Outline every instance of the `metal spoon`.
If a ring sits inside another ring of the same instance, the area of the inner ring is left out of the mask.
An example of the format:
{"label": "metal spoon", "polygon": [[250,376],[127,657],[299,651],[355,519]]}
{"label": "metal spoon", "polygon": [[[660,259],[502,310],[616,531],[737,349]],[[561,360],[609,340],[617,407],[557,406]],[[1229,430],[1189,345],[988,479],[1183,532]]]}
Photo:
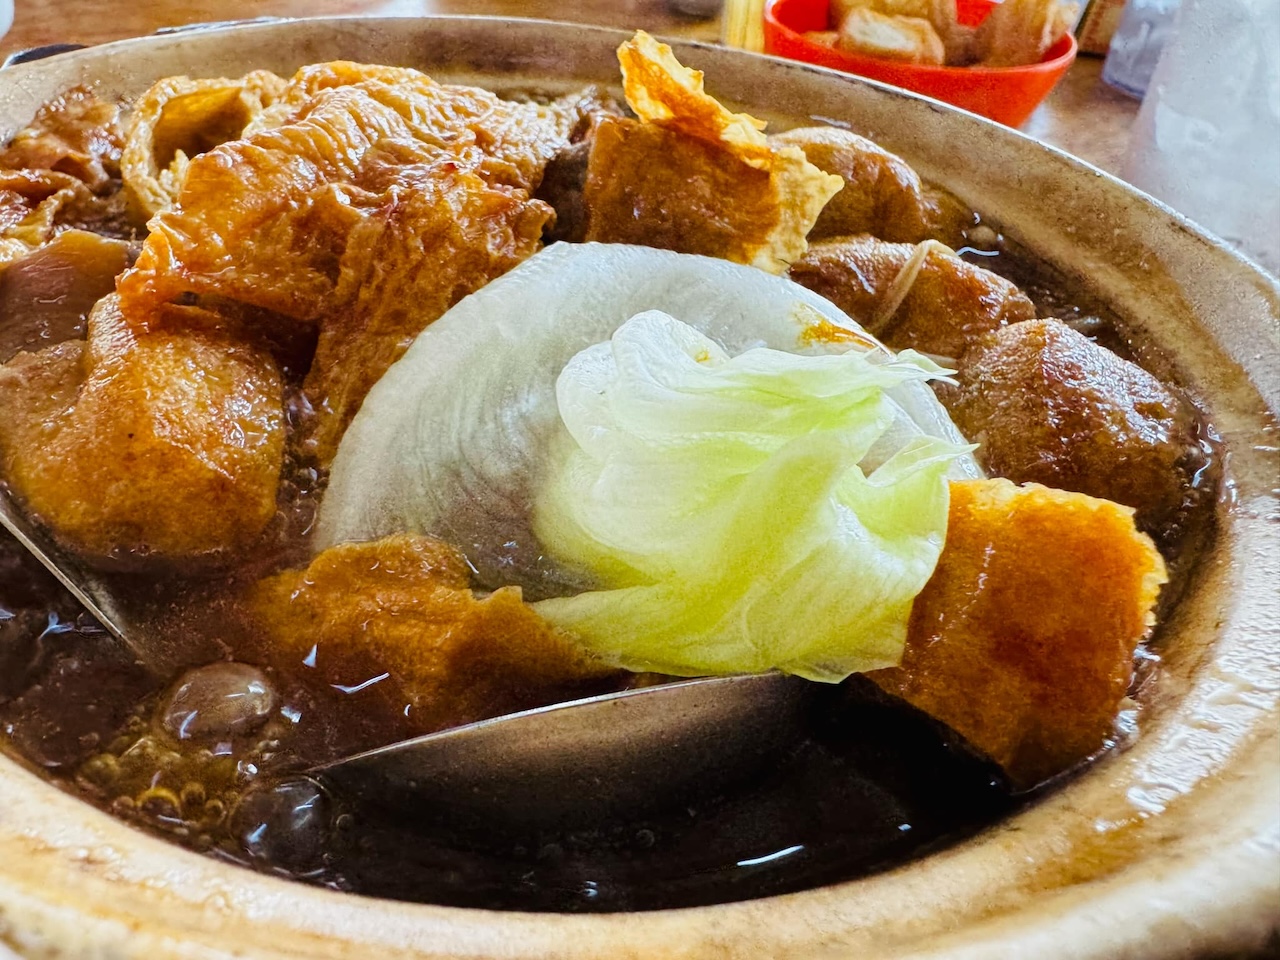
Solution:
{"label": "metal spoon", "polygon": [[773,673],[696,679],[589,698],[508,715],[404,741],[316,767],[311,772],[359,803],[420,814],[437,812],[529,824],[604,817],[677,801],[693,791],[710,792],[744,779],[797,738],[809,708],[825,685]]}
{"label": "metal spoon", "polygon": [[[824,686],[776,673],[687,680],[577,700],[503,716],[396,743],[325,764],[311,771],[360,803],[418,812],[431,809],[538,824],[636,811],[675,799],[693,790],[714,791],[748,775],[797,737],[808,709]],[[9,492],[0,485],[0,526],[4,527],[108,630],[159,676],[169,677],[185,666],[217,658],[218,652],[182,648],[144,628],[106,576],[90,572],[64,551],[44,529],[14,508]]]}
{"label": "metal spoon", "polygon": [[111,576],[92,572],[61,548],[47,530],[15,508],[10,491],[0,483],[0,524],[67,589],[104,628],[128,648],[144,668],[163,678],[168,678],[184,667],[218,658],[223,651],[207,639],[185,635],[181,644],[175,638],[166,638],[142,625],[142,618],[111,584]]}

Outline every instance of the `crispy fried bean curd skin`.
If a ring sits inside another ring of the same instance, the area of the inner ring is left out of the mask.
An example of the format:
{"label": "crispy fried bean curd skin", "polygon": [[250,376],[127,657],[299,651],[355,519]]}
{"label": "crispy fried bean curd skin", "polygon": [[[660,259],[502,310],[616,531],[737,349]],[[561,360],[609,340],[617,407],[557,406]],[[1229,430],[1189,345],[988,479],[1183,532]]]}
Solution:
{"label": "crispy fried bean curd skin", "polygon": [[22,353],[0,369],[0,455],[5,477],[30,508],[73,548],[88,555],[129,554],[183,560],[243,550],[258,536],[276,512],[276,490],[282,463],[284,432],[280,378],[272,359],[217,331],[138,335],[124,322],[114,294],[99,303],[90,318],[88,341],[70,341],[34,354]]}
{"label": "crispy fried bean curd skin", "polygon": [[1002,767],[1013,784],[1026,788],[1075,765],[1103,747],[1131,680],[1135,647],[1154,622],[1153,607],[1166,576],[1163,561],[1150,540],[1135,530],[1131,510],[1110,502],[1033,485],[1021,487],[1002,479],[952,482],[947,540],[934,574],[914,603],[902,665],[867,674],[876,684],[946,724]]}
{"label": "crispy fried bean curd skin", "polygon": [[1196,495],[1191,479],[1205,462],[1197,440],[1198,415],[1193,406],[1138,366],[1114,354],[1056,320],[1039,320],[1011,326],[985,337],[965,358],[956,377],[958,389],[943,391],[942,398],[963,434],[981,445],[977,455],[989,471],[1017,482],[1034,482],[1104,498],[1135,508],[1139,527],[1153,533],[1174,524]]}
{"label": "crispy fried bean curd skin", "polygon": [[749,115],[732,113],[703,90],[703,74],[680,65],[668,46],[641,32],[617,49],[627,101],[639,119],[605,118],[599,122],[590,155],[583,198],[587,218],[586,239],[601,242],[632,243],[746,263],[779,274],[808,248],[805,238],[826,202],[840,189],[841,180],[816,168],[798,147],[772,147],[762,132],[765,123]]}
{"label": "crispy fried bean curd skin", "polygon": [[[407,164],[450,162],[495,187],[509,187],[529,193],[536,187],[546,163],[565,143],[579,120],[575,104],[545,106],[505,101],[484,90],[442,85],[415,71],[395,71],[405,76],[394,86],[375,78],[348,85],[324,86],[364,68],[338,64],[304,70],[301,83],[317,86],[319,91],[279,125],[215,147],[190,162],[175,208],[154,217],[140,259],[119,283],[124,311],[132,323],[147,325],[159,306],[187,295],[211,295],[244,303],[313,325],[340,306],[335,297],[342,260],[354,227],[387,204],[385,152],[374,148],[393,142]],[[327,78],[326,69],[343,71],[340,78]]]}
{"label": "crispy fried bean curd skin", "polygon": [[284,95],[287,81],[267,71],[255,71],[236,81],[222,78],[197,80],[184,76],[168,77],[156,83],[133,104],[120,165],[132,220],[140,226],[157,213],[170,208],[177,199],[191,159],[224,142],[237,139],[265,110]]}
{"label": "crispy fried bean curd skin", "polygon": [[305,570],[287,571],[261,581],[250,594],[250,605],[274,658],[294,663],[308,656],[323,683],[338,685],[358,684],[381,672],[389,672],[410,705],[410,721],[424,733],[573,697],[618,672],[594,660],[522,602],[519,589],[507,586],[479,600],[469,588],[469,571],[460,553],[448,544],[423,536],[397,535],[373,542],[340,544],[320,553]]}
{"label": "crispy fried bean curd skin", "polygon": [[964,262],[939,243],[922,249],[910,244],[889,243],[869,235],[814,244],[803,258],[791,267],[789,278],[831,300],[895,350],[910,348],[950,358],[960,357],[982,335],[1009,324],[1034,318],[1035,306],[1014,284],[980,267]]}

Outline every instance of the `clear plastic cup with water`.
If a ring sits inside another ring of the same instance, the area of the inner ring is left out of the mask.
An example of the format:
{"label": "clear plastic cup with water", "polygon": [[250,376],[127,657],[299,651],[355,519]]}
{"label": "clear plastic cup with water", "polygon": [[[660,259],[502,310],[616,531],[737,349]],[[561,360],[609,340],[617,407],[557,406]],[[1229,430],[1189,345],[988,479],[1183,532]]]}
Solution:
{"label": "clear plastic cup with water", "polygon": [[1103,78],[1108,84],[1141,99],[1147,90],[1164,45],[1170,35],[1174,16],[1181,0],[1128,0],[1111,42],[1103,71]]}
{"label": "clear plastic cup with water", "polygon": [[1276,0],[1183,0],[1175,25],[1138,116],[1124,170],[1125,178],[1215,233],[1274,273],[1280,273],[1280,2]]}

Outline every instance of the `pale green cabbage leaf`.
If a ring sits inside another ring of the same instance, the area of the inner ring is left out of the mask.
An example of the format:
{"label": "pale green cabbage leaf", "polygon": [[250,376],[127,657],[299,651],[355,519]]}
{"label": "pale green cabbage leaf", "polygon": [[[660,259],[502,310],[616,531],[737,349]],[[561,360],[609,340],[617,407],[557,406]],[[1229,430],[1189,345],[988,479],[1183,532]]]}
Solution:
{"label": "pale green cabbage leaf", "polygon": [[539,602],[539,612],[604,658],[632,670],[687,675],[757,672],[775,668],[815,680],[839,681],[851,673],[895,665],[901,657],[911,605],[933,571],[945,538],[948,507],[947,471],[972,448],[927,435],[908,436],[885,457],[868,455],[900,416],[887,390],[944,376],[948,372],[911,350],[888,359],[881,353],[857,350],[814,356],[756,347],[732,356],[705,334],[659,311],[648,311],[628,320],[605,342],[578,352],[559,375],[555,394],[564,427],[535,500],[533,529],[542,548],[559,564],[587,572],[599,588]]}

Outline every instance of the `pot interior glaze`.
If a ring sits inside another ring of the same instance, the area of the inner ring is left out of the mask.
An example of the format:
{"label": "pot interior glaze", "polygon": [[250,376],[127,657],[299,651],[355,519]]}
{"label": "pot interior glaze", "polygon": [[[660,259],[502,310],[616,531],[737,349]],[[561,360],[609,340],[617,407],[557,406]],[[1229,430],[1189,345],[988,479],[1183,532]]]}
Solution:
{"label": "pot interior glaze", "polygon": [[[1280,568],[1280,285],[1170,211],[1098,170],[989,121],[876,84],[804,65],[695,44],[676,43],[677,57],[706,73],[710,92],[783,128],[817,121],[850,127],[901,154],[926,178],[952,191],[1077,290],[1110,306],[1143,347],[1143,364],[1184,384],[1207,408],[1228,452],[1216,541],[1154,643],[1162,661],[1135,746],[1108,755],[1060,790],[968,841],[884,874],[788,896],[676,911],[586,916],[498,913],[374,900],[291,883],[205,858],[137,831],[55,788],[10,759],[0,759],[0,941],[31,957],[643,957],[1167,957],[1259,949],[1280,926]],[[260,67],[287,74],[303,63],[345,58],[423,68],[439,78],[503,89],[618,85],[614,50],[625,32],[563,24],[484,18],[312,20],[252,25],[122,42],[7,70],[0,74],[0,137],[7,138],[46,100],[81,82],[108,97],[134,95],[166,75],[235,76]]]}

